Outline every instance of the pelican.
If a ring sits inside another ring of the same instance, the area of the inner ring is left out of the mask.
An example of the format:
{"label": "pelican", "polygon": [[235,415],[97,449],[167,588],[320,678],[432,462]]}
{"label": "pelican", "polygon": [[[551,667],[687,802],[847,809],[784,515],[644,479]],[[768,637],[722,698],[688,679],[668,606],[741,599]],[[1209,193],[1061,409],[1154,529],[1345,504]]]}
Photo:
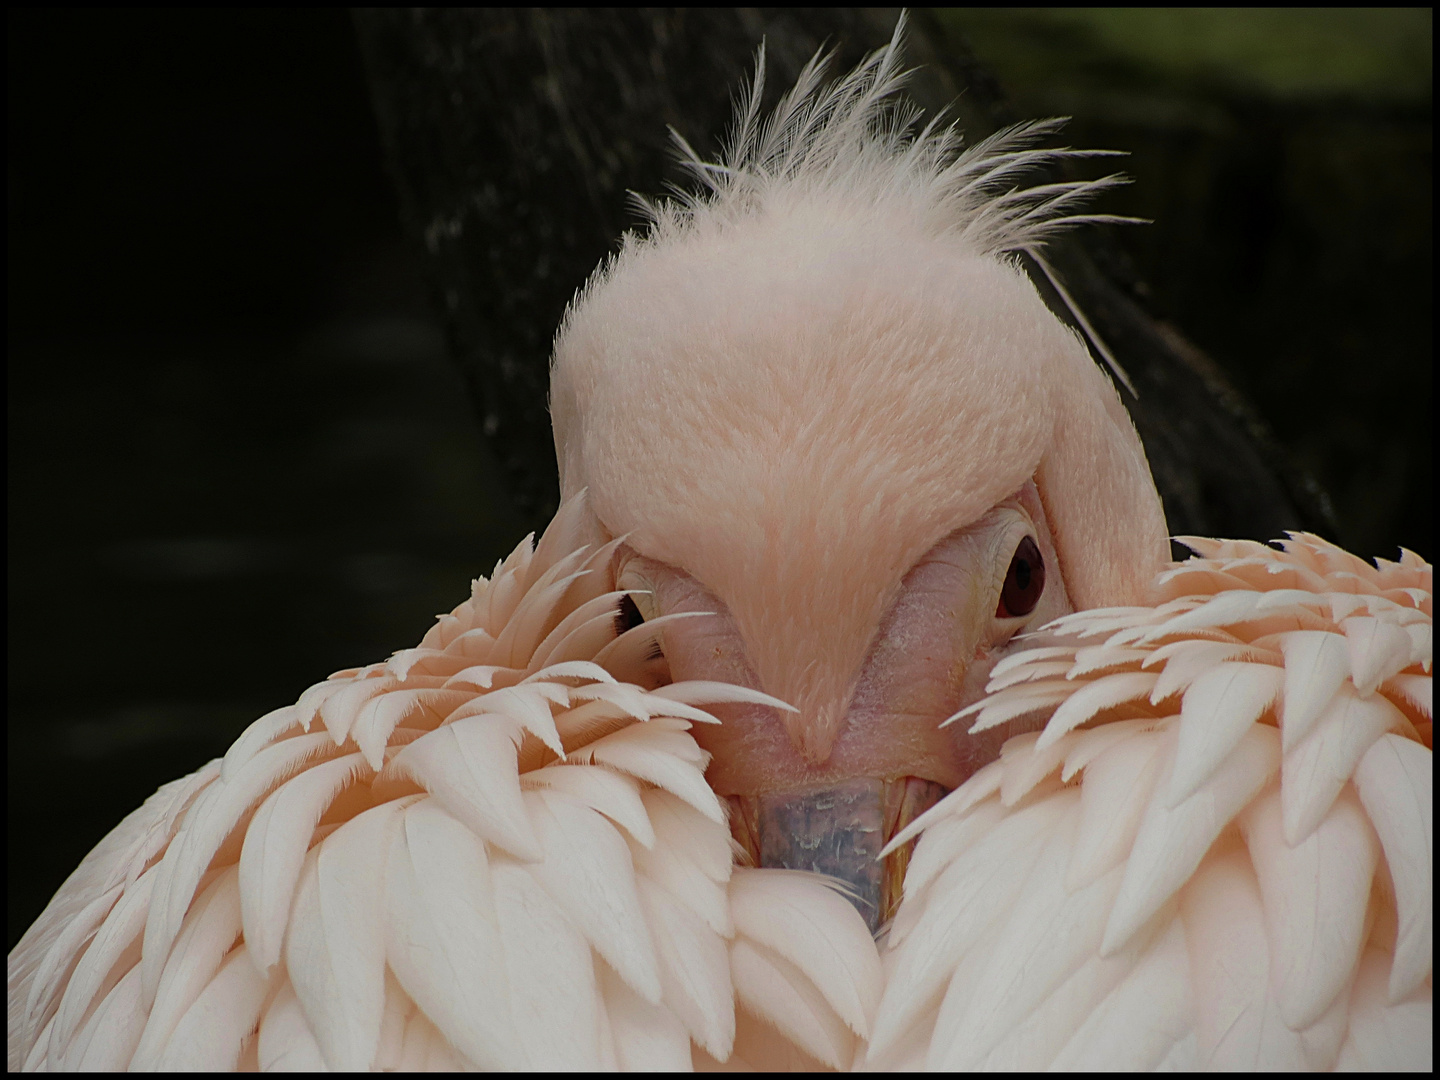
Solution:
{"label": "pelican", "polygon": [[538,543],[528,536],[412,649],[331,676],[252,724],[222,758],[160,789],[88,854],[8,957],[11,1069],[1306,1068],[1432,1068],[1432,568],[1413,553],[1371,564],[1305,533],[1268,545],[1187,537],[1196,557],[1175,564],[1142,446],[1115,390],[1082,341],[1050,312],[1015,260],[1061,229],[1101,219],[1081,205],[1116,179],[1020,186],[1026,173],[1077,153],[1039,147],[1056,123],[1025,123],[968,147],[903,101],[899,26],[890,45],[829,86],[818,55],[770,116],[760,114],[764,56],[719,163],[684,150],[697,190],[662,203],[576,296],[556,337],[550,393],[563,504]]}

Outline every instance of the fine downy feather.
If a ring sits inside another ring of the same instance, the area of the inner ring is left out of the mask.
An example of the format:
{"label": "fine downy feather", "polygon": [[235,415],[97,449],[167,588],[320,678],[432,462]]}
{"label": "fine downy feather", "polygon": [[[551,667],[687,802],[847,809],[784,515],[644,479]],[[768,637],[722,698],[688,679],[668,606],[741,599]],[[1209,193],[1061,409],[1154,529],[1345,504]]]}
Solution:
{"label": "fine downy feather", "polygon": [[[844,1068],[867,1033],[880,993],[879,959],[859,914],[815,876],[735,868],[724,810],[703,779],[706,757],[688,732],[713,701],[775,701],[745,688],[702,682],[643,689],[644,651],[615,647],[619,598],[610,570],[613,545],[587,546],[584,498],[569,500],[535,549],[527,539],[416,647],[381,663],[338,673],[250,727],[223,760],[165,788],[116,828],[65,884],[9,957],[10,1068],[219,1068],[690,1067],[692,1051],[724,1062],[736,1045],[736,999],[794,1053]],[[776,971],[789,981],[786,994],[774,994]]]}
{"label": "fine downy feather", "polygon": [[901,907],[884,947],[887,982],[865,1063],[870,1068],[1049,1068],[1404,1069],[1431,1068],[1433,831],[1431,678],[1432,568],[1411,553],[1371,566],[1311,535],[1294,534],[1277,549],[1250,542],[1184,539],[1199,554],[1159,575],[1157,607],[1084,611],[1052,623],[1029,648],[995,665],[988,698],[963,711],[978,731],[1043,708],[1050,714],[1044,730],[1011,738],[1000,757],[896,837],[897,844],[920,832]]}

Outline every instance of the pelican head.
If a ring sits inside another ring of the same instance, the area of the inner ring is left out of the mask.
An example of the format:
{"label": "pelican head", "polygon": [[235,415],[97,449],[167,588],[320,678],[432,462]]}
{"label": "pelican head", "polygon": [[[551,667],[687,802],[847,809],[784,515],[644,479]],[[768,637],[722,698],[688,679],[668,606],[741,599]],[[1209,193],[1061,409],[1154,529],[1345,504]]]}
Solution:
{"label": "pelican head", "polygon": [[762,690],[794,707],[722,706],[720,726],[695,733],[712,757],[706,779],[732,805],[732,830],[758,864],[819,869],[847,881],[874,928],[897,901],[903,865],[884,868],[874,856],[898,827],[994,757],[1008,731],[975,735],[941,723],[980,696],[991,668],[1014,638],[1074,609],[1133,603],[1168,554],[1163,514],[1138,437],[1115,391],[1078,336],[1050,312],[1015,258],[1061,228],[1100,217],[1076,212],[1077,202],[1115,179],[1016,188],[1019,176],[1071,152],[1035,148],[1057,122],[1023,124],[963,150],[953,128],[915,130],[916,111],[901,100],[898,37],[828,89],[818,57],[768,118],[759,117],[764,55],[721,164],[685,157],[700,191],[649,207],[649,230],[630,237],[577,296],[556,338],[550,394],[563,497],[586,490],[598,535],[625,538],[615,558],[620,588],[635,589],[633,619],[706,611],[710,616],[667,622],[661,643],[670,678],[726,680]]}

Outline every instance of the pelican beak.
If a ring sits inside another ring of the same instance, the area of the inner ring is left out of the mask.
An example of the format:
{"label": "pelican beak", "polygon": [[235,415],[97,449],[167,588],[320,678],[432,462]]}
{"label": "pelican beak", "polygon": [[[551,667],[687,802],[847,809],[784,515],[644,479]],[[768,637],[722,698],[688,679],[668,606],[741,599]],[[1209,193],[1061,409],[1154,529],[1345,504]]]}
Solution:
{"label": "pelican beak", "polygon": [[892,917],[902,898],[903,883],[914,840],[881,859],[881,851],[900,830],[948,793],[943,785],[915,777],[903,777],[892,781],[858,777],[824,787],[728,797],[732,835],[754,866],[810,870],[836,879],[874,934]]}

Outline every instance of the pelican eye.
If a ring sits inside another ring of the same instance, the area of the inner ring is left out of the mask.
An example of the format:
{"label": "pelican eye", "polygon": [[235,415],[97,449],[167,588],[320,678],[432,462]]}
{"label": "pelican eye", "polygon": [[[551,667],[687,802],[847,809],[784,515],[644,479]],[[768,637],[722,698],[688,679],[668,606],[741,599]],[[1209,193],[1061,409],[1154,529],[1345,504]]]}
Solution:
{"label": "pelican eye", "polygon": [[996,614],[1000,618],[1016,618],[1028,615],[1036,608],[1044,589],[1045,569],[1042,556],[1034,540],[1027,536],[1017,546],[1006,574]]}
{"label": "pelican eye", "polygon": [[615,633],[617,637],[647,621],[635,601],[630,595],[625,595],[620,598],[615,615]]}

